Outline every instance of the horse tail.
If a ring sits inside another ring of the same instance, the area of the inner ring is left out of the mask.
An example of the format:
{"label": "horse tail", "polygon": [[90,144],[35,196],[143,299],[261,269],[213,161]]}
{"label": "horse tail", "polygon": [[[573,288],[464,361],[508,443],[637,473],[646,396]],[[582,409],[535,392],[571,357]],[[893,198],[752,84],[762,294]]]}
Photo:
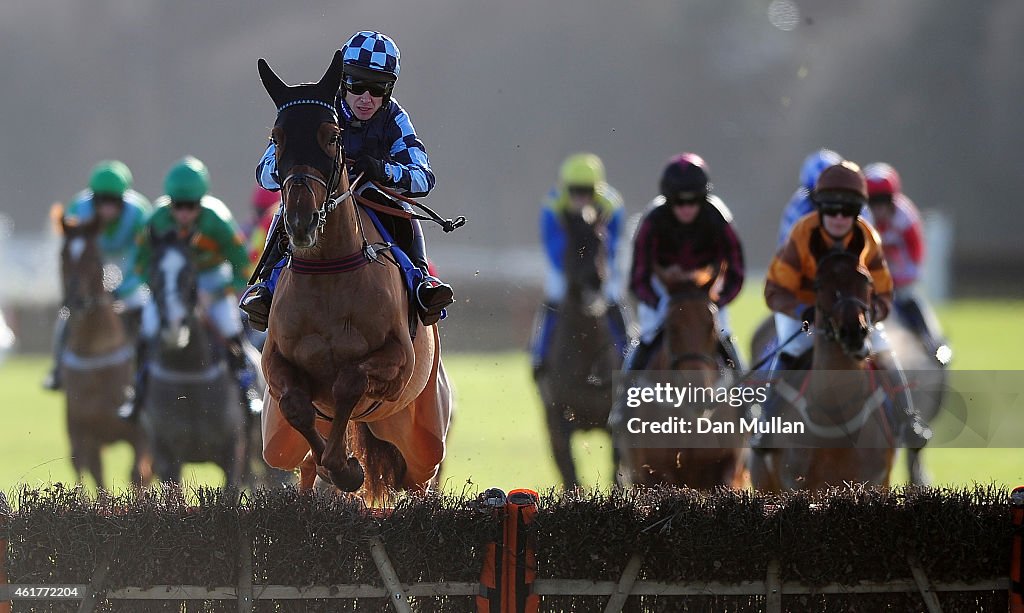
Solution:
{"label": "horse tail", "polygon": [[366,422],[349,422],[349,448],[362,463],[365,475],[364,486],[368,500],[383,502],[386,496],[402,487],[407,468],[406,461],[397,448],[390,443],[374,436]]}

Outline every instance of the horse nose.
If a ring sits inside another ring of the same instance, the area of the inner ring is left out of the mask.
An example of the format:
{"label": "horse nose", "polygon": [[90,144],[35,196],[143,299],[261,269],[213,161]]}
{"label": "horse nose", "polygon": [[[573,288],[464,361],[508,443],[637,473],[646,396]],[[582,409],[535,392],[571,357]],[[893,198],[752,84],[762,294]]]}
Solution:
{"label": "horse nose", "polygon": [[312,247],[315,243],[315,232],[317,219],[315,216],[307,220],[300,220],[297,215],[289,215],[285,220],[285,227],[293,246],[300,248],[305,248]]}

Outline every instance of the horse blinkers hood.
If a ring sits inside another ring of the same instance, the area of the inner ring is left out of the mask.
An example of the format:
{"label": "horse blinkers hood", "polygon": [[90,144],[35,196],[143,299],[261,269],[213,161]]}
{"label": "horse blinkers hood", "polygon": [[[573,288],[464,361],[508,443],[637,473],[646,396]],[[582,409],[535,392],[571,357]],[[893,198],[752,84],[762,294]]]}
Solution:
{"label": "horse blinkers hood", "polygon": [[[309,135],[278,144],[278,170],[282,179],[289,174],[289,170],[296,165],[310,166],[320,172],[326,180],[337,172],[336,167],[338,159],[327,154],[317,142],[316,135],[320,125],[326,122],[338,123],[338,115],[334,105],[343,75],[343,52],[337,50],[331,64],[318,82],[290,86],[284,83],[262,57],[258,62],[258,69],[262,83],[276,105],[278,112],[275,128],[280,128],[288,134]],[[319,112],[310,112],[309,106],[317,106]]]}

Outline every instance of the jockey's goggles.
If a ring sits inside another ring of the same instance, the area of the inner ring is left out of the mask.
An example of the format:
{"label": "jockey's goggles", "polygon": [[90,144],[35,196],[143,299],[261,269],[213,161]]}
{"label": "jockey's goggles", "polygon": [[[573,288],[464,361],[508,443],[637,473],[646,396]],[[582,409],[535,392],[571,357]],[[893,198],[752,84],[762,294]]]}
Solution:
{"label": "jockey's goggles", "polygon": [[880,195],[869,196],[869,204],[874,205],[893,205],[893,198],[891,194],[880,194]]}
{"label": "jockey's goggles", "polygon": [[706,194],[702,192],[684,192],[675,195],[667,199],[667,202],[673,206],[692,206],[699,205],[706,200]]}
{"label": "jockey's goggles", "polygon": [[123,197],[113,194],[94,194],[94,201],[96,206],[112,205],[120,208],[124,206],[124,202]]}
{"label": "jockey's goggles", "polygon": [[370,81],[354,80],[350,78],[346,78],[344,82],[344,88],[349,92],[357,96],[369,92],[372,97],[383,97],[391,91],[393,83],[387,83],[376,81]]}
{"label": "jockey's goggles", "polygon": [[862,206],[860,203],[842,202],[826,202],[819,203],[819,210],[823,215],[830,216],[841,215],[847,217],[856,217],[860,212]]}
{"label": "jockey's goggles", "polygon": [[595,193],[594,187],[590,186],[577,186],[569,185],[567,190],[570,197],[593,197]]}
{"label": "jockey's goggles", "polygon": [[200,205],[199,201],[172,201],[171,205],[173,209],[182,210],[193,210],[198,209]]}

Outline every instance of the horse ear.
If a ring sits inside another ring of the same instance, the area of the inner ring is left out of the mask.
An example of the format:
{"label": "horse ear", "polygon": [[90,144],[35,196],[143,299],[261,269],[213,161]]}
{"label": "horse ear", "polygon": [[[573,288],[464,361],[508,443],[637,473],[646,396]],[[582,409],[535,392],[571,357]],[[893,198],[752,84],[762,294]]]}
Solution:
{"label": "horse ear", "polygon": [[340,88],[343,75],[343,53],[339,48],[335,53],[330,65],[320,80],[317,85],[319,89],[333,98]]}
{"label": "horse ear", "polygon": [[285,102],[285,97],[288,87],[276,74],[263,57],[258,60],[258,69],[261,80],[266,90],[278,108]]}

